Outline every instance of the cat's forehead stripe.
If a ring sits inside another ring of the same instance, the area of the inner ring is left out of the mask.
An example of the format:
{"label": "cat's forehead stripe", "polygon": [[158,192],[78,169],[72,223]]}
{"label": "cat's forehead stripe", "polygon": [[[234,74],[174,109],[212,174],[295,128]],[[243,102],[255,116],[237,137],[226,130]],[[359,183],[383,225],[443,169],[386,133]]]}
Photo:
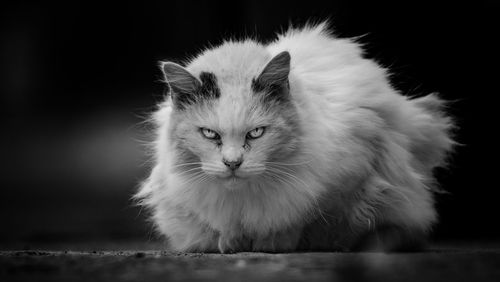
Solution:
{"label": "cat's forehead stripe", "polygon": [[201,95],[203,98],[212,99],[216,99],[220,97],[220,90],[217,83],[217,78],[214,73],[208,72],[201,72],[200,75],[200,79],[202,83],[201,88],[199,91]]}

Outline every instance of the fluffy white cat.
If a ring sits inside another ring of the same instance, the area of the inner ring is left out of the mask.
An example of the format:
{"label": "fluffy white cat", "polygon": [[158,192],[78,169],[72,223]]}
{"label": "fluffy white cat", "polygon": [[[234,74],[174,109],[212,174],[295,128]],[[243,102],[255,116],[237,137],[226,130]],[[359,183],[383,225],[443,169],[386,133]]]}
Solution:
{"label": "fluffy white cat", "polygon": [[280,252],[302,250],[339,250],[374,249],[391,250],[417,245],[437,219],[433,198],[433,168],[444,165],[444,161],[454,144],[449,134],[453,124],[443,111],[444,103],[435,94],[413,99],[403,96],[390,85],[386,70],[371,60],[363,58],[360,46],[352,40],[335,38],[323,24],[290,30],[268,45],[253,40],[228,41],[217,47],[204,51],[183,67],[170,61],[161,64],[170,94],[154,115],[156,134],[154,168],[136,196],[150,209],[157,230],[167,237],[171,250],[193,252],[222,252],[255,251]]}

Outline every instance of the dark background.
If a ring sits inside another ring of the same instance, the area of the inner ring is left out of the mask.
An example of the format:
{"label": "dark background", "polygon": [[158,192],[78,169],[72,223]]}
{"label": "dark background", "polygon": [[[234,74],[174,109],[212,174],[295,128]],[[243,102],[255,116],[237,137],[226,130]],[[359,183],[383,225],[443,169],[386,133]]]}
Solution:
{"label": "dark background", "polygon": [[0,247],[9,248],[54,243],[113,241],[147,241],[154,237],[143,215],[130,199],[140,181],[147,174],[148,164],[143,143],[148,140],[143,120],[164,94],[156,62],[167,59],[181,60],[196,53],[209,44],[218,44],[225,38],[251,35],[265,41],[272,40],[275,32],[286,28],[290,22],[299,25],[307,21],[330,18],[338,37],[362,36],[368,56],[391,68],[393,84],[404,93],[414,95],[438,92],[446,99],[454,101],[449,110],[458,123],[457,140],[463,144],[451,158],[450,169],[437,171],[438,180],[449,193],[437,196],[441,222],[433,233],[434,240],[494,240],[500,238],[498,187],[495,183],[497,161],[493,151],[496,141],[495,99],[498,94],[497,48],[492,45],[498,35],[499,4],[495,1],[475,1],[470,3],[407,1],[392,2],[368,1],[246,1],[107,1],[13,2],[0,4],[0,84],[2,125],[0,143]]}

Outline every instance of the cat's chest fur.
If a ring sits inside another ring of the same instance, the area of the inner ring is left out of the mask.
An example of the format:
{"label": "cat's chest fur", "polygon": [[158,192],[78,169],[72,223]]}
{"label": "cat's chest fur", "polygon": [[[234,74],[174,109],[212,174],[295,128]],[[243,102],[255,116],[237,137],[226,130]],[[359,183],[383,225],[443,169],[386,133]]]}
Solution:
{"label": "cat's chest fur", "polygon": [[[307,221],[309,216],[313,214],[317,204],[313,196],[306,193],[301,193],[301,188],[291,184],[287,185],[276,181],[262,181],[256,182],[249,182],[239,185],[246,186],[233,190],[229,190],[219,183],[206,183],[202,189],[189,190],[181,200],[183,202],[182,206],[195,213],[200,221],[216,231],[234,233],[264,235],[296,225],[300,225]],[[319,185],[314,182],[310,185]]]}

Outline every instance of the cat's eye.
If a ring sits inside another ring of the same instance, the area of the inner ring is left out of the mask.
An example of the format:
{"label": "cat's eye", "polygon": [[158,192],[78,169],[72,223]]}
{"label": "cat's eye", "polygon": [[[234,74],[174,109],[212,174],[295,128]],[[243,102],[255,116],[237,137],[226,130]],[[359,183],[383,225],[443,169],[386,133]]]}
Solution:
{"label": "cat's eye", "polygon": [[259,127],[252,130],[247,133],[247,138],[250,139],[256,139],[262,136],[265,130],[265,128],[263,127]]}
{"label": "cat's eye", "polygon": [[216,132],[210,129],[206,128],[202,128],[200,129],[205,138],[209,139],[213,139],[215,140],[220,139],[220,135]]}

